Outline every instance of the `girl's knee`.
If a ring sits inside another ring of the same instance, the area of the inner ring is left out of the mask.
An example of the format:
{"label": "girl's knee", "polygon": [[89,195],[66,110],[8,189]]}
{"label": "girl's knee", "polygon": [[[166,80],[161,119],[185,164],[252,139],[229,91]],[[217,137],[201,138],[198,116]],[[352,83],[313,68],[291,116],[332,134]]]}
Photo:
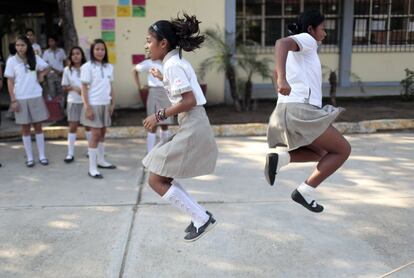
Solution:
{"label": "girl's knee", "polygon": [[350,155],[352,150],[352,148],[349,142],[347,140],[345,144],[344,155],[347,160]]}

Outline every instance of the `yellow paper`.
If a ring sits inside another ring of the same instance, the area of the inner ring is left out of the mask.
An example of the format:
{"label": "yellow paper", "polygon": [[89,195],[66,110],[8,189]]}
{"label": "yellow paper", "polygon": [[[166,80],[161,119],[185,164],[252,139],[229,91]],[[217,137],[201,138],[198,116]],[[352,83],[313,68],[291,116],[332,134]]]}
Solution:
{"label": "yellow paper", "polygon": [[109,63],[114,64],[116,64],[116,53],[114,52],[108,52],[108,57]]}
{"label": "yellow paper", "polygon": [[115,42],[111,41],[107,41],[109,42],[105,42],[108,50],[108,53],[113,52],[115,52]]}
{"label": "yellow paper", "polygon": [[113,5],[101,5],[100,7],[101,17],[114,17],[115,15],[115,6]]}
{"label": "yellow paper", "polygon": [[120,17],[130,17],[131,15],[131,6],[117,6],[117,16]]}

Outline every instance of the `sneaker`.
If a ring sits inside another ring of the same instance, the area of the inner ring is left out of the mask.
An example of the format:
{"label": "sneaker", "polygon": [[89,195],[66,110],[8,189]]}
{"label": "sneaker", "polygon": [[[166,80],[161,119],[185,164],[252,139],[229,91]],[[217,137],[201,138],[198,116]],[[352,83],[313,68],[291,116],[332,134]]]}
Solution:
{"label": "sneaker", "polygon": [[216,220],[212,217],[214,216],[210,215],[209,219],[204,225],[197,229],[193,226],[193,227],[190,231],[184,238],[184,240],[188,242],[192,242],[197,240],[207,233],[209,231],[216,225]]}
{"label": "sneaker", "polygon": [[[191,222],[186,228],[184,232],[187,233],[188,233],[192,230],[191,229],[195,228],[193,223],[191,220]],[[211,216],[213,215],[208,211],[206,211],[206,215],[207,213],[210,217]]]}
{"label": "sneaker", "polygon": [[310,203],[307,202],[300,192],[296,189],[292,192],[291,196],[292,200],[300,204],[309,210],[313,212],[318,213],[322,212],[324,209],[324,207],[320,205],[314,200]]}
{"label": "sneaker", "polygon": [[271,154],[267,154],[266,159],[265,169],[264,172],[266,179],[269,184],[269,185],[273,185],[275,180],[277,168],[278,160],[278,154],[276,153],[269,153]]}

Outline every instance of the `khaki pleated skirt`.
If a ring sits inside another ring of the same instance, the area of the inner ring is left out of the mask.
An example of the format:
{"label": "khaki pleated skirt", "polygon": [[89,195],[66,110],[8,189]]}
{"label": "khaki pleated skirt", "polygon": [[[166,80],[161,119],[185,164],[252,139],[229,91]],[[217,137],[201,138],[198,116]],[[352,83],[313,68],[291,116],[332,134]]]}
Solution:
{"label": "khaki pleated skirt", "polygon": [[[149,92],[146,105],[147,113],[147,115],[151,115],[156,113],[159,109],[171,107],[171,103],[168,98],[166,90],[162,87],[149,87]],[[174,117],[170,117],[165,120],[158,123],[158,125],[169,125],[174,124]]]}
{"label": "khaki pleated skirt", "polygon": [[270,118],[267,133],[267,138],[269,147],[272,148],[279,146],[287,147],[288,151],[309,145],[316,139],[325,132],[328,128],[345,109],[343,108],[327,105],[321,108],[305,103],[278,103]]}
{"label": "khaki pleated skirt", "polygon": [[67,107],[67,116],[68,122],[80,122],[82,112],[83,104],[84,103],[74,103],[68,102]]}
{"label": "khaki pleated skirt", "polygon": [[19,112],[15,112],[15,120],[16,124],[29,124],[43,122],[49,118],[49,113],[44,100],[42,96],[28,99],[16,99],[19,107]]}
{"label": "khaki pleated skirt", "polygon": [[191,111],[178,114],[178,119],[179,127],[177,133],[164,142],[157,144],[153,149],[143,160],[143,165],[151,172],[164,177],[177,178],[188,178],[210,174],[214,171],[218,155],[218,151],[213,132],[208,119],[207,115],[203,106],[195,106]]}
{"label": "khaki pleated skirt", "polygon": [[94,113],[94,118],[93,120],[89,120],[86,116],[86,111],[85,106],[82,107],[81,118],[81,122],[83,126],[85,126],[95,128],[100,128],[112,126],[111,125],[110,104],[106,105],[91,105],[92,108]]}

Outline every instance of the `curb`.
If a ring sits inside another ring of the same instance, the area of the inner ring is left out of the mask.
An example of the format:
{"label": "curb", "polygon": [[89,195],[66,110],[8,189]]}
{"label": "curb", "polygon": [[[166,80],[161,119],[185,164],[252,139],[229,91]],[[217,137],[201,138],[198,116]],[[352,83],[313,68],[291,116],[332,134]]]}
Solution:
{"label": "curb", "polygon": [[[384,119],[382,120],[375,120],[356,122],[340,122],[332,124],[343,134],[366,134],[387,131],[409,129],[414,129],[414,119]],[[245,136],[262,136],[266,135],[267,127],[267,123],[250,123],[246,124],[235,124],[213,125],[212,127],[216,137]],[[107,130],[106,138],[112,139],[129,138],[146,138],[146,130],[141,126],[131,126],[129,127],[112,127]],[[46,139],[66,139],[68,127],[45,127],[43,128]],[[20,131],[0,132],[0,139],[19,137],[21,136]],[[83,129],[79,129],[77,135],[79,139],[84,139],[84,133]],[[171,129],[173,132],[177,130],[177,126],[172,126]]]}

